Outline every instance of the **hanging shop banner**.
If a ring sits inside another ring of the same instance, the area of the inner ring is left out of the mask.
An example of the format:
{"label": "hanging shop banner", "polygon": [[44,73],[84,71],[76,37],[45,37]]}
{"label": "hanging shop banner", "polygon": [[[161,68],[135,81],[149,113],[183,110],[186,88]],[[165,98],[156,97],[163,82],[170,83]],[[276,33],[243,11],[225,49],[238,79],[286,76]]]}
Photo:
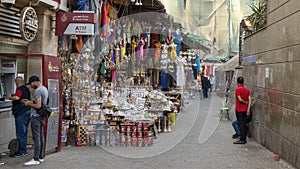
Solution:
{"label": "hanging shop banner", "polygon": [[26,7],[22,9],[19,23],[20,25],[20,31],[22,39],[26,40],[27,41],[32,41],[36,36],[38,28],[38,19],[36,11],[31,7]]}
{"label": "hanging shop banner", "polygon": [[82,12],[58,12],[56,16],[56,34],[57,36],[68,35],[94,35],[94,25],[96,22],[96,18],[95,13],[86,11]]}

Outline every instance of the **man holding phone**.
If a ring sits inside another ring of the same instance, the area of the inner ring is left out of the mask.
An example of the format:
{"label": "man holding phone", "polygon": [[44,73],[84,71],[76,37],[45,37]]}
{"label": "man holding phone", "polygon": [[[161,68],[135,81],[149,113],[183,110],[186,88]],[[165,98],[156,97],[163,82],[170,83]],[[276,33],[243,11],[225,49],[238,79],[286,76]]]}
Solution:
{"label": "man holding phone", "polygon": [[27,138],[28,128],[30,117],[30,108],[29,106],[25,106],[22,102],[24,99],[29,100],[30,100],[30,92],[28,88],[24,85],[24,81],[22,77],[17,77],[15,80],[16,87],[17,85],[16,93],[11,95],[9,98],[12,102],[12,112],[14,116],[15,120],[16,136],[19,143],[19,150],[15,155],[14,157],[18,158],[19,157],[23,157],[28,156],[27,149]]}
{"label": "man holding phone", "polygon": [[46,120],[37,113],[37,109],[40,109],[42,104],[47,104],[48,95],[48,91],[46,87],[42,85],[40,80],[38,76],[31,76],[29,79],[29,83],[28,83],[34,90],[35,88],[34,94],[33,101],[28,100],[24,100],[24,105],[32,107],[31,108],[31,119],[30,117],[31,122],[31,126],[34,144],[34,154],[33,159],[28,162],[27,162],[23,164],[27,166],[34,165],[38,165],[42,162],[44,162],[44,120]]}

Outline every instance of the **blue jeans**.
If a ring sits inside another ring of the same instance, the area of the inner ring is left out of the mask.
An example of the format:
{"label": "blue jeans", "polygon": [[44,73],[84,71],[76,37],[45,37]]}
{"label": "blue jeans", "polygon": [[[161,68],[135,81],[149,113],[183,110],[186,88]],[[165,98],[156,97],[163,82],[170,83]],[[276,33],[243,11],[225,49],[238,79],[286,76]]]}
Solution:
{"label": "blue jeans", "polygon": [[235,120],[232,120],[232,125],[235,131],[235,134],[240,135],[238,123],[237,119],[233,119]]}
{"label": "blue jeans", "polygon": [[31,123],[32,133],[34,144],[34,160],[38,161],[40,159],[44,158],[44,119],[39,116],[32,116],[31,119]]}
{"label": "blue jeans", "polygon": [[30,117],[30,110],[29,110],[24,113],[16,117],[15,116],[15,120],[16,136],[19,143],[19,153],[27,153],[27,147],[26,149],[27,143],[27,138],[28,128]]}

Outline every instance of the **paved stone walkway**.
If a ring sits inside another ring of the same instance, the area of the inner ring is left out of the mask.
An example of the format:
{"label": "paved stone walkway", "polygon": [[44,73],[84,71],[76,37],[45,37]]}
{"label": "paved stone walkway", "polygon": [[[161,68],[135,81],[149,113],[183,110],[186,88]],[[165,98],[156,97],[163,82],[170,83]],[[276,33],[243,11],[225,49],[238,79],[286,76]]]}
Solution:
{"label": "paved stone walkway", "polygon": [[43,164],[33,167],[27,167],[22,164],[32,158],[32,148],[30,151],[30,157],[20,158],[17,159],[3,156],[0,160],[7,163],[3,166],[0,166],[0,168],[32,168],[51,169],[55,168],[76,169],[99,169],[149,169],[153,168],[166,169],[271,169],[294,168],[288,163],[281,159],[280,161],[273,161],[274,154],[250,138],[248,139],[248,143],[244,145],[234,145],[231,137],[234,132],[230,121],[224,120],[220,121],[219,112],[221,105],[221,98],[213,94],[207,99],[200,97],[198,92],[195,92],[196,98],[192,100],[185,101],[185,106],[183,111],[178,114],[176,124],[170,133],[160,133],[155,141],[153,146],[149,147],[63,147],[61,152],[47,155]]}

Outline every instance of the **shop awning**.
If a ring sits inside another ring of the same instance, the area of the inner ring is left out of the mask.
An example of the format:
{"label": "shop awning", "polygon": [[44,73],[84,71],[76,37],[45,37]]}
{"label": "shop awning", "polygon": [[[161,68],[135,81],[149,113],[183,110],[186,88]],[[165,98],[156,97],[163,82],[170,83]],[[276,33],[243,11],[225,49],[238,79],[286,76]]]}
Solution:
{"label": "shop awning", "polygon": [[199,49],[206,53],[210,53],[210,49],[211,50],[205,43],[206,43],[203,39],[196,35],[190,34],[185,35],[187,36],[183,36],[183,40],[182,41],[184,44],[192,49]]}
{"label": "shop awning", "polygon": [[234,69],[239,66],[239,56],[237,53],[236,55],[222,65],[224,71],[236,70]]}

